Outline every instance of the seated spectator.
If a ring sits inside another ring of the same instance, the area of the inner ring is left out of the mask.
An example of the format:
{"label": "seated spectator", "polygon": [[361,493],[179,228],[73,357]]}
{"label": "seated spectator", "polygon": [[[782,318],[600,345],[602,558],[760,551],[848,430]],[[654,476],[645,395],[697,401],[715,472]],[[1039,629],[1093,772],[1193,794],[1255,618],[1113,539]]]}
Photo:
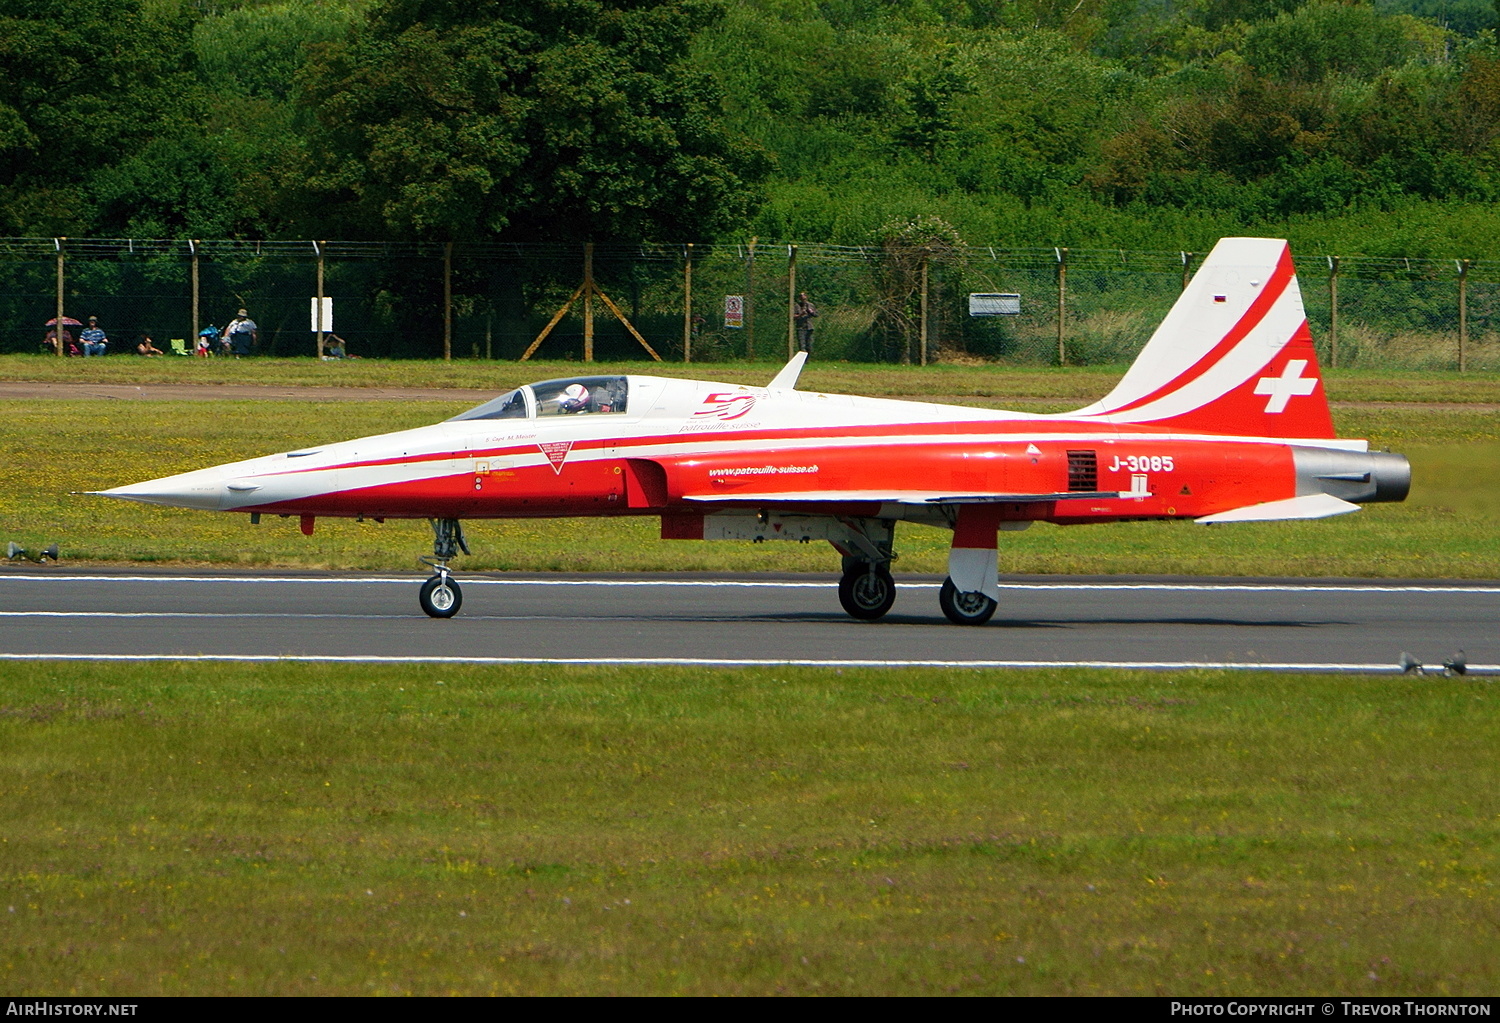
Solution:
{"label": "seated spectator", "polygon": [[104,330],[98,326],[97,316],[89,316],[88,325],[80,334],[80,339],[83,343],[83,353],[85,357],[102,356],[106,355],[107,351],[108,338]]}
{"label": "seated spectator", "polygon": [[336,334],[330,334],[325,337],[324,354],[326,359],[346,359],[346,342]]}
{"label": "seated spectator", "polygon": [[155,347],[153,342],[149,335],[142,334],[140,341],[137,346],[137,351],[140,356],[159,356],[163,354],[161,350]]}
{"label": "seated spectator", "polygon": [[[58,336],[55,328],[48,331],[42,343],[43,350],[53,355],[58,354]],[[71,332],[64,329],[61,334],[66,350],[66,354],[71,357],[77,357],[80,353]]]}

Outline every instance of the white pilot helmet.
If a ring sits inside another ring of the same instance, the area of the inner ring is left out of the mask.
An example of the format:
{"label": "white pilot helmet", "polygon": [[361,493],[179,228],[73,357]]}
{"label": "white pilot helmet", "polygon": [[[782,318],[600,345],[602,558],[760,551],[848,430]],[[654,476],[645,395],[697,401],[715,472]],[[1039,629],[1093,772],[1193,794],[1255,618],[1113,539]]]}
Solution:
{"label": "white pilot helmet", "polygon": [[574,411],[581,409],[585,406],[589,398],[589,391],[581,384],[575,383],[567,386],[561,393],[558,400],[559,407],[565,410]]}

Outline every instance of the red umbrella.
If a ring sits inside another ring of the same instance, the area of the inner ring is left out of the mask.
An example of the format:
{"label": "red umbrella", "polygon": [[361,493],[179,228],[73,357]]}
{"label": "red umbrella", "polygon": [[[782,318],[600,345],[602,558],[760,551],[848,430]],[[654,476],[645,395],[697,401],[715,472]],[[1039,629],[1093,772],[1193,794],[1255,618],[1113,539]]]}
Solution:
{"label": "red umbrella", "polygon": [[[64,316],[62,321],[64,326],[81,326],[82,322],[69,316]],[[45,326],[55,326],[58,320],[55,317],[46,321]]]}

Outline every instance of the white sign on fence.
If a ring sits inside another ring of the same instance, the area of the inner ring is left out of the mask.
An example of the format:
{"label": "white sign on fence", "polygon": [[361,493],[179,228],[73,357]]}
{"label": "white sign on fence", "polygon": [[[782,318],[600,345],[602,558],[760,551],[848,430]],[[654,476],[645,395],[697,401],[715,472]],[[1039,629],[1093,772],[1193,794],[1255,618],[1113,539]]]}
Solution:
{"label": "white sign on fence", "polygon": [[1020,315],[1020,295],[1009,293],[970,293],[969,298],[969,316],[974,317],[985,317],[1003,315]]}
{"label": "white sign on fence", "polygon": [[724,308],[725,327],[743,329],[743,322],[744,298],[738,295],[727,295],[725,299]]}
{"label": "white sign on fence", "polygon": [[325,334],[333,331],[333,299],[330,295],[322,298],[322,322],[320,327],[319,318],[319,301],[317,297],[310,298],[310,330],[316,334],[321,329]]}

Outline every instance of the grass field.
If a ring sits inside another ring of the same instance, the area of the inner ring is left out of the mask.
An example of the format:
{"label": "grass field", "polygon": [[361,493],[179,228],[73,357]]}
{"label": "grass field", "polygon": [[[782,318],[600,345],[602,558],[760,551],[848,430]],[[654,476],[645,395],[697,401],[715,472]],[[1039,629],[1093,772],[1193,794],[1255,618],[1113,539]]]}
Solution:
{"label": "grass field", "polygon": [[[270,518],[253,528],[245,516],[157,508],[74,495],[211,464],[437,421],[463,408],[462,402],[133,402],[1,401],[0,442],[11,455],[0,465],[0,538],[36,548],[57,541],[69,561],[184,563],[417,570],[415,557],[431,550],[430,530],[424,522],[321,520],[312,539],[299,534],[295,521]],[[1500,515],[1500,414],[1443,406],[1339,409],[1335,415],[1341,432],[1403,451],[1415,464],[1413,496],[1403,505],[1378,505],[1331,521],[1246,525],[1209,530],[1189,523],[1134,523],[1064,528],[1044,524],[1002,537],[1001,564],[1005,572],[1155,573],[1500,578],[1500,550],[1495,527]],[[494,570],[647,571],[661,570],[836,571],[836,558],[826,545],[703,543],[659,540],[657,519],[471,522],[467,528],[475,555],[458,561],[459,572]],[[939,573],[945,568],[949,533],[919,527],[901,527],[897,571]]]}
{"label": "grass field", "polygon": [[[483,361],[359,360],[325,363],[310,359],[209,360],[120,356],[88,360],[26,355],[0,355],[0,380],[116,384],[200,383],[299,386],[462,388],[497,391],[533,381],[591,373],[642,373],[763,385],[776,373],[780,362],[672,363],[489,362]],[[1125,366],[1055,367],[1012,367],[986,363],[939,364],[923,367],[811,362],[798,384],[805,389],[880,396],[962,401],[971,404],[997,404],[1012,398],[1056,402],[1055,410],[1067,410],[1103,397],[1124,372]],[[1324,371],[1331,401],[1432,402],[1473,404],[1500,402],[1500,373],[1486,372],[1359,370]]]}
{"label": "grass field", "polygon": [[[1500,690],[1483,680],[1194,673],[612,669],[0,662],[0,977],[10,991],[53,994],[830,993],[1484,995],[1499,985]],[[309,539],[289,521],[150,508],[69,494],[273,451],[432,422],[463,407],[449,402],[128,401],[0,401],[0,541],[60,542],[67,560],[406,569],[431,545],[426,524],[322,521]],[[1325,522],[1218,528],[1146,523],[1071,529],[1042,526],[1004,538],[1003,570],[1500,577],[1500,417],[1485,407],[1500,387],[1425,375],[1331,378],[1335,399],[1432,403],[1337,408],[1339,430],[1409,454],[1416,470],[1412,500]],[[471,524],[475,553],[458,570],[832,570],[826,547],[661,542],[649,520]],[[812,387],[1001,404],[1007,395],[1063,405],[1103,394],[1113,373],[833,366]],[[326,369],[359,386],[493,387],[579,371],[580,365],[250,363],[201,366],[224,383],[328,383]],[[198,373],[198,366],[125,359],[55,361],[0,358],[0,377],[41,380],[60,365],[103,382],[159,382],[130,373]],[[902,533],[900,570],[941,572],[947,535],[915,528]],[[770,366],[713,367],[714,377],[761,381]]]}
{"label": "grass field", "polygon": [[1193,673],[608,670],[213,665],[6,664],[0,667],[0,983],[13,992],[89,994],[583,993],[1484,994],[1500,985],[1495,883],[1500,869],[1500,795],[1493,754],[1500,745],[1500,689],[1470,680]]}

